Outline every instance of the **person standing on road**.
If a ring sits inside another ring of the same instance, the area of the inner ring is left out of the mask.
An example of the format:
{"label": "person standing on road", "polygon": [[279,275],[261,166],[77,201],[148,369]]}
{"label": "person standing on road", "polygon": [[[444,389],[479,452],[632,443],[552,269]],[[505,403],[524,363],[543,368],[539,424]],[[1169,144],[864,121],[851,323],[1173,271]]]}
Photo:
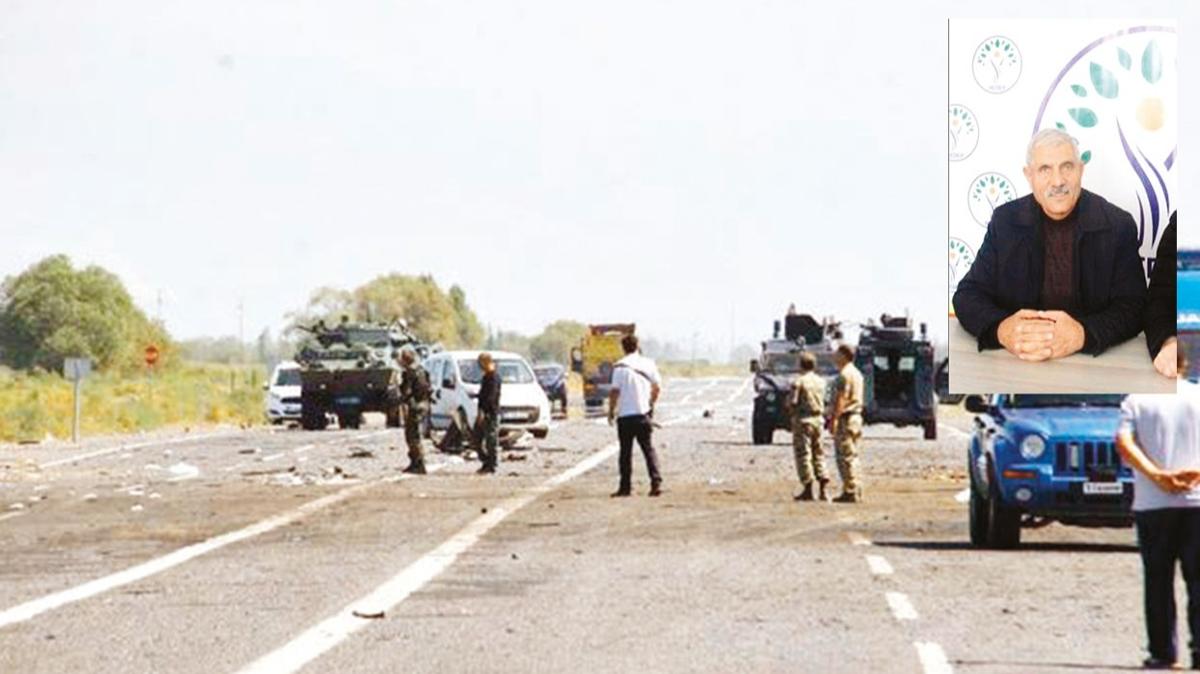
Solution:
{"label": "person standing on road", "polygon": [[402,472],[414,474],[426,474],[422,444],[422,428],[429,411],[432,391],[427,372],[417,364],[414,352],[405,348],[401,353],[400,358],[402,368],[400,386],[400,401],[404,411],[404,431],[408,452],[409,464]]}
{"label": "person standing on road", "polygon": [[612,387],[609,395],[608,416],[609,424],[616,423],[620,448],[619,459],[619,487],[612,497],[625,497],[631,495],[632,483],[632,448],[635,438],[645,458],[651,483],[650,496],[655,497],[660,496],[662,479],[659,469],[656,453],[652,444],[653,411],[661,391],[661,378],[654,361],[638,353],[638,338],[633,335],[627,335],[620,340],[625,356],[613,366]]}
{"label": "person standing on road", "polygon": [[834,356],[839,372],[836,378],[836,388],[833,412],[829,420],[830,429],[834,436],[837,464],[843,484],[843,492],[834,501],[840,503],[857,503],[862,501],[862,492],[858,474],[859,443],[863,429],[864,382],[862,374],[854,365],[854,350],[850,345],[842,344],[837,348]]}
{"label": "person standing on road", "polygon": [[482,465],[477,472],[481,474],[492,474],[496,472],[498,460],[498,446],[501,382],[494,359],[488,352],[479,354],[477,361],[482,371],[478,400],[477,428],[478,434],[479,453]]}
{"label": "person standing on road", "polygon": [[[1192,668],[1200,668],[1200,386],[1177,376],[1177,394],[1129,395],[1122,404],[1116,445],[1125,462],[1133,468],[1135,476],[1133,508],[1144,576],[1144,606],[1149,656],[1142,664],[1147,669],[1179,669],[1176,632],[1175,573],[1177,562],[1181,567],[1187,589]],[[1186,357],[1180,348],[1177,357],[1177,373],[1186,373]]]}
{"label": "person standing on road", "polygon": [[793,498],[798,501],[814,501],[813,482],[815,478],[819,485],[819,500],[828,501],[827,485],[829,481],[825,472],[824,450],[821,444],[822,421],[825,410],[825,395],[826,385],[824,379],[815,372],[816,360],[812,354],[805,352],[800,355],[800,377],[795,381],[791,399],[793,446],[796,468],[803,491]]}

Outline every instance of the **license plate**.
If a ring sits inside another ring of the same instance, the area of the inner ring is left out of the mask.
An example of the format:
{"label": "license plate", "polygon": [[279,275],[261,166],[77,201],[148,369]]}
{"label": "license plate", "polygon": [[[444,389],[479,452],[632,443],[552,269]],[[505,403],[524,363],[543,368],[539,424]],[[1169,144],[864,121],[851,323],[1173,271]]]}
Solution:
{"label": "license plate", "polygon": [[507,413],[502,415],[501,416],[502,420],[512,422],[523,422],[528,420],[528,413]]}
{"label": "license plate", "polygon": [[336,399],[336,403],[343,405],[356,405],[362,402],[359,397],[340,397]]}
{"label": "license plate", "polygon": [[1086,495],[1123,495],[1123,485],[1119,482],[1085,482],[1083,485],[1083,493]]}

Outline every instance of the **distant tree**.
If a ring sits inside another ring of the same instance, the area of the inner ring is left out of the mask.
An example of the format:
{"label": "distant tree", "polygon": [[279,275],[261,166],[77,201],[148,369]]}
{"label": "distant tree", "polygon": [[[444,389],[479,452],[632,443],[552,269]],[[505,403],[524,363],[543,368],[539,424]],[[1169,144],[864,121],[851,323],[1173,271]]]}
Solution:
{"label": "distant tree", "polygon": [[729,362],[735,365],[739,365],[748,364],[750,360],[759,357],[760,352],[751,345],[747,344],[740,344],[731,351],[729,358]]}
{"label": "distant tree", "polygon": [[558,320],[546,326],[541,333],[532,339],[530,345],[530,355],[536,361],[552,361],[568,365],[570,350],[579,344],[588,331],[588,327],[584,324],[574,320]]}
{"label": "distant tree", "polygon": [[239,342],[236,336],[229,335],[218,337],[203,337],[183,340],[178,344],[179,351],[186,360],[197,362],[220,363],[229,364],[242,362],[247,352],[246,346]]}
{"label": "distant tree", "polygon": [[485,350],[507,351],[517,353],[526,357],[530,357],[530,348],[531,338],[516,332],[500,330],[489,335],[484,344]]}
{"label": "distant tree", "polygon": [[40,368],[51,371],[60,371],[65,357],[89,357],[99,369],[132,369],[141,366],[143,349],[152,342],[160,349],[161,366],[171,362],[172,345],[166,332],[161,326],[150,321],[136,305],[117,276],[95,265],[76,271],[67,255],[55,255],[42,260],[20,274],[6,278],[0,286],[0,356],[7,365],[17,369]]}
{"label": "distant tree", "polygon": [[454,310],[457,331],[460,345],[466,347],[475,347],[480,345],[484,338],[484,330],[475,313],[471,310],[466,301],[465,291],[459,285],[452,285],[448,292],[450,302]]}

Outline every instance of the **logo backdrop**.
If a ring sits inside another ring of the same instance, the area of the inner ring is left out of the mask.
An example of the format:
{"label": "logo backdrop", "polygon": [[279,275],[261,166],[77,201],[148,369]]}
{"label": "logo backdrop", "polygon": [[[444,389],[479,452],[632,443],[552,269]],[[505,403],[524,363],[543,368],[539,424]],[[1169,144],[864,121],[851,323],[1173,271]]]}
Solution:
{"label": "logo backdrop", "polygon": [[949,287],[951,296],[981,243],[994,208],[1031,192],[1023,171],[1028,140],[1040,129],[1058,127],[1077,139],[1085,165],[1083,186],[1129,212],[1137,226],[1144,271],[1148,276],[1162,230],[1177,207],[1176,180],[1178,74],[1176,25],[1167,20],[1068,20],[956,19],[950,21],[948,134],[949,186]]}

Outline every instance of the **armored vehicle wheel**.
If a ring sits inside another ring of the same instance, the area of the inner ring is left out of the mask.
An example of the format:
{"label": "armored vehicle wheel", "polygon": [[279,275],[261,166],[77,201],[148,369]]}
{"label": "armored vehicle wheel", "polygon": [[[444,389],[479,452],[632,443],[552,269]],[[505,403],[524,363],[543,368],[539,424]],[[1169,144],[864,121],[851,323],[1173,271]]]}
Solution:
{"label": "armored vehicle wheel", "polygon": [[994,472],[989,486],[988,511],[988,528],[987,543],[988,547],[996,549],[1011,549],[1019,546],[1021,533],[1020,524],[1020,511],[1003,504],[997,487]]}
{"label": "armored vehicle wheel", "polygon": [[754,445],[767,445],[772,444],[774,431],[767,419],[755,418],[752,421],[752,441]]}
{"label": "armored vehicle wheel", "polygon": [[339,413],[338,416],[339,427],[343,429],[356,429],[360,428],[362,419],[362,412],[347,412],[345,413]]}
{"label": "armored vehicle wheel", "polygon": [[315,405],[309,404],[302,404],[301,423],[301,427],[305,430],[313,431],[318,430],[325,430],[327,421],[323,409]]}
{"label": "armored vehicle wheel", "polygon": [[924,431],[924,439],[929,440],[933,440],[937,439],[937,424],[936,418],[927,420],[923,423]]}
{"label": "armored vehicle wheel", "polygon": [[390,428],[397,428],[402,425],[399,405],[395,407],[390,409],[386,412],[386,426]]}
{"label": "armored vehicle wheel", "polygon": [[986,546],[989,527],[989,510],[987,498],[980,493],[981,489],[977,482],[973,468],[968,464],[968,471],[970,475],[969,525],[970,541],[972,545],[979,547]]}

